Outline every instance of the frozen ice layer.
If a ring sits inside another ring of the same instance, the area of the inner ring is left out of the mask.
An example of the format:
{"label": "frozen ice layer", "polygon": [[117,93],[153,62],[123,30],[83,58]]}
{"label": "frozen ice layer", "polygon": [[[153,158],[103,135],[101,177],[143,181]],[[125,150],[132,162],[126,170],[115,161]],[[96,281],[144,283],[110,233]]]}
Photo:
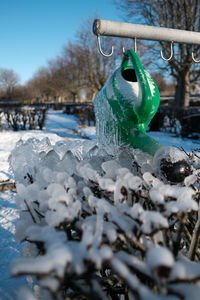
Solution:
{"label": "frozen ice layer", "polygon": [[[89,141],[84,141],[77,143],[56,144],[45,147],[38,140],[38,149],[30,146],[33,141],[29,141],[19,144],[12,153],[10,161],[17,183],[16,201],[20,204],[21,211],[16,230],[18,239],[26,242],[26,248],[23,252],[29,255],[20,258],[12,264],[12,274],[16,276],[25,275],[34,275],[41,291],[49,291],[47,299],[51,299],[51,294],[58,296],[60,286],[65,293],[64,297],[71,295],[73,289],[68,289],[69,283],[77,284],[83,291],[87,285],[88,290],[98,294],[105,291],[102,282],[106,281],[106,286],[110,286],[111,274],[116,282],[115,286],[123,290],[125,283],[130,293],[134,289],[141,299],[162,299],[175,300],[176,296],[166,295],[166,289],[171,290],[171,282],[179,280],[190,283],[199,281],[200,271],[198,257],[198,248],[194,249],[194,262],[189,261],[189,255],[193,250],[188,235],[193,240],[198,222],[198,193],[199,183],[195,181],[197,177],[189,177],[180,185],[167,183],[149,172],[144,172],[147,165],[152,166],[152,156],[139,150],[123,148],[116,154],[111,155],[102,150],[96,145],[91,145]],[[176,149],[166,148],[154,157],[154,163],[159,164],[162,160],[162,156],[169,158],[173,152],[172,162],[176,163],[184,159],[186,154]],[[94,282],[98,285],[99,290],[90,285],[99,275],[102,280]],[[32,181],[27,180],[27,170]],[[26,169],[31,161],[31,168]],[[191,229],[186,232],[188,224]],[[196,184],[197,189],[190,187]],[[75,298],[75,290],[71,298]]]}
{"label": "frozen ice layer", "polygon": [[148,72],[145,71],[136,53],[129,49],[125,54],[120,68],[119,68],[112,74],[94,100],[94,106],[96,118],[96,130],[98,142],[106,148],[111,146],[111,145],[120,147],[125,146],[129,146],[133,148],[138,148],[153,155],[160,146],[158,142],[146,135],[146,130],[151,120],[157,111],[159,104],[159,92],[155,83]]}

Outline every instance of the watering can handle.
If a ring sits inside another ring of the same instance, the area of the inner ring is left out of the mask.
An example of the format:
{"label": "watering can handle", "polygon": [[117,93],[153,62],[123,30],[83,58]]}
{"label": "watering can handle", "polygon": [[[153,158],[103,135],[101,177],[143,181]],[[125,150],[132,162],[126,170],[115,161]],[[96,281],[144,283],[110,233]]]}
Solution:
{"label": "watering can handle", "polygon": [[[128,50],[124,53],[124,57],[122,61],[121,68],[122,71],[128,68],[134,68],[134,69],[141,92],[141,101],[139,107],[138,105],[134,107],[134,112],[135,112],[137,116],[139,121],[138,128],[140,131],[145,132],[151,120],[157,111],[158,107],[159,107],[160,101],[159,91],[155,82],[145,70],[136,52],[132,50]],[[129,62],[129,61],[131,61],[132,67]]]}

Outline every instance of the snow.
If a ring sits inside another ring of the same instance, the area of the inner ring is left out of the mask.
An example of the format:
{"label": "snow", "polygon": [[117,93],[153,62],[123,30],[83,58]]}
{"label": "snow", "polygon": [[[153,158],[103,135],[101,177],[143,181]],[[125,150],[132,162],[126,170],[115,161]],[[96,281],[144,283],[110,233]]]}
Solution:
{"label": "snow", "polygon": [[173,267],[174,263],[174,259],[171,253],[167,248],[161,247],[151,247],[147,253],[147,263],[150,269],[151,270],[155,270],[157,267],[162,266],[167,266],[171,268]]}
{"label": "snow", "polygon": [[182,148],[186,151],[190,151],[193,149],[197,149],[200,147],[200,143],[199,140],[195,140],[178,137],[175,134],[174,136],[164,132],[149,132],[148,135],[159,141],[162,145],[167,146],[175,146],[181,149]]}
{"label": "snow", "polygon": [[[21,197],[25,197],[28,203],[34,203],[36,193],[41,206],[41,211],[46,212],[48,207],[52,209],[45,215],[46,223],[52,226],[56,226],[66,217],[72,220],[78,215],[83,204],[76,199],[76,190],[86,195],[88,208],[96,210],[97,214],[81,224],[85,231],[81,244],[72,245],[67,249],[63,247],[66,237],[56,233],[53,228],[45,227],[42,238],[46,237],[47,250],[47,256],[37,258],[37,260],[27,257],[31,264],[27,264],[18,256],[22,246],[14,240],[15,224],[19,217],[19,211],[13,198],[16,194],[12,191],[0,192],[0,229],[1,235],[0,258],[1,269],[0,282],[0,299],[7,300],[15,298],[16,291],[20,285],[29,286],[24,278],[10,278],[10,263],[13,259],[18,258],[13,265],[13,273],[17,274],[29,267],[33,273],[37,268],[46,273],[52,268],[58,277],[63,275],[63,269],[71,260],[75,263],[71,267],[74,272],[81,273],[85,266],[81,264],[84,255],[92,260],[99,266],[103,259],[110,258],[112,254],[109,248],[105,247],[98,248],[104,233],[112,243],[117,237],[117,227],[125,232],[131,240],[133,236],[133,228],[137,224],[130,217],[142,223],[141,229],[145,234],[149,234],[153,231],[168,227],[167,219],[156,212],[144,211],[138,202],[129,208],[123,203],[126,189],[137,191],[141,188],[142,182],[141,178],[131,173],[131,167],[128,151],[123,160],[123,153],[119,153],[118,158],[103,160],[103,151],[96,148],[95,143],[95,127],[86,127],[78,130],[78,121],[73,116],[69,116],[59,111],[49,111],[45,129],[40,131],[0,132],[0,160],[1,164],[0,181],[13,180],[13,175],[9,167],[8,159],[18,141],[18,146],[14,150],[17,157],[13,163],[14,170],[18,178],[16,202]],[[164,204],[167,211],[173,213],[179,210],[185,211],[192,210],[197,211],[197,204],[193,199],[193,189],[189,187],[195,182],[195,175],[185,179],[186,187],[174,187],[163,183],[147,171],[151,163],[151,157],[135,152],[136,156],[143,164],[143,175],[144,183],[149,186],[152,202]],[[186,151],[199,147],[198,141],[186,140],[176,137],[172,137],[165,133],[152,132],[148,134],[160,141],[164,145],[174,145],[183,147]],[[114,192],[115,208],[105,200],[94,197],[90,188],[86,186],[86,182],[93,180],[102,188]],[[134,289],[137,285],[137,279],[131,275],[125,264],[116,257],[113,261],[113,268],[126,279]],[[161,263],[166,261],[172,267],[173,261],[166,249],[160,248],[152,250],[154,254],[149,255],[148,262],[152,269],[151,256],[158,258],[153,263]],[[27,185],[28,178],[22,177],[24,170],[34,175],[35,166],[41,164],[41,173],[37,174],[39,180],[31,185]],[[173,278],[179,277],[184,278],[186,264],[176,263],[173,270]],[[40,234],[35,226],[26,233],[33,239],[40,239]],[[43,280],[43,286],[52,286],[52,290],[56,289],[57,283],[54,278]],[[82,139],[74,132],[76,131],[94,140],[94,142]],[[75,182],[71,175],[77,173],[82,176],[79,182]],[[35,299],[28,291],[21,290],[21,294],[26,293],[27,297],[22,299]],[[87,247],[95,236],[96,243],[88,252]],[[109,218],[114,223],[103,222],[104,214],[108,214]],[[33,158],[35,152],[40,152],[40,163],[36,154],[34,159],[29,160],[29,152]],[[144,267],[140,261],[129,261],[140,268]],[[98,159],[92,160],[91,153],[99,153]],[[89,163],[80,160],[84,157],[90,157]],[[164,201],[169,197],[174,197],[177,201]],[[22,239],[24,228],[23,228],[18,239]],[[46,190],[42,189],[46,184],[49,186]],[[51,254],[57,252],[57,259]],[[18,223],[18,233],[21,225],[23,224]],[[127,258],[123,257],[125,263]],[[128,216],[124,217],[123,212]],[[83,254],[79,258],[79,253]],[[24,222],[23,227],[27,226]],[[19,171],[23,168],[23,172]]]}
{"label": "snow", "polygon": [[65,138],[72,139],[79,137],[72,132],[78,127],[78,121],[75,117],[71,116],[67,116],[60,111],[49,111],[47,121],[45,127],[43,131],[36,130],[30,131],[17,131],[19,132],[6,131],[0,132],[0,160],[1,164],[0,177],[0,182],[13,178],[11,173],[10,175],[8,158],[10,153],[15,146],[18,140],[27,140],[34,137],[36,139],[40,140],[44,139],[48,137],[54,145],[57,141],[61,141]]}
{"label": "snow", "polygon": [[19,288],[22,284],[27,284],[25,279],[19,278],[10,278],[10,267],[9,265],[11,261],[19,256],[20,251],[21,247],[15,240],[14,234],[15,230],[15,224],[18,217],[18,210],[15,203],[13,198],[14,194],[12,191],[0,192],[0,234],[1,238],[0,251],[0,267],[1,265],[0,272],[0,299],[6,299],[4,300],[10,299],[9,297],[14,294],[15,290]]}
{"label": "snow", "polygon": [[[198,206],[197,201],[193,200],[193,196],[195,192],[192,188],[188,187],[179,187],[167,184],[160,183],[150,189],[150,193],[149,194],[152,201],[157,204],[161,204],[166,206],[168,213],[176,212],[180,211],[183,212],[198,211]],[[177,201],[172,201],[165,203],[165,199],[167,201],[168,197],[174,198]]]}
{"label": "snow", "polygon": [[[0,233],[1,237],[0,256],[0,263],[1,267],[0,276],[0,299],[7,300],[14,299],[16,290],[22,285],[27,285],[27,281],[23,278],[14,278],[10,277],[10,262],[19,256],[21,245],[15,241],[14,232],[15,234],[15,224],[19,217],[19,212],[14,199],[15,192],[11,191],[6,191],[4,192],[0,192]],[[43,131],[20,131],[16,132],[10,131],[6,131],[0,132],[0,163],[1,167],[0,172],[0,182],[9,180],[13,181],[13,175],[10,169],[8,159],[17,142],[20,140],[25,141],[33,138],[45,142],[47,137],[53,145],[58,141],[62,142],[73,139],[81,138],[72,131],[77,129],[78,123],[76,118],[72,116],[68,116],[60,111],[49,111],[47,121]],[[21,152],[21,156],[25,155]]]}
{"label": "snow", "polygon": [[70,138],[76,138],[78,137],[74,134],[74,130],[78,129],[77,128],[78,123],[78,119],[75,117],[71,115],[68,115],[66,118],[66,114],[64,114],[60,111],[56,111],[50,110],[48,113],[48,117],[46,122],[45,124],[44,133],[50,134],[49,133],[58,135],[59,137]]}
{"label": "snow", "polygon": [[171,289],[182,296],[183,299],[183,296],[185,300],[191,300],[191,294],[192,296],[192,300],[199,300],[200,291],[200,287],[198,285],[192,284],[188,284],[185,283],[181,284],[175,284],[171,285]]}
{"label": "snow", "polygon": [[35,225],[29,228],[26,233],[27,233],[27,239],[41,241],[42,241],[45,236],[45,242],[47,254],[44,256],[39,256],[36,258],[32,258],[28,257],[24,259],[25,258],[19,258],[15,260],[12,264],[12,274],[15,275],[21,272],[27,271],[31,273],[31,274],[35,274],[38,270],[42,273],[40,274],[45,274],[52,271],[55,272],[58,277],[61,277],[64,273],[64,269],[67,263],[72,260],[72,255],[70,250],[63,246],[66,239],[65,232],[56,232],[54,228],[50,228],[49,226],[44,226],[42,231]]}
{"label": "snow", "polygon": [[20,288],[17,296],[17,300],[37,300],[35,296],[33,296],[33,295],[29,289],[25,287],[21,287],[23,288]]}
{"label": "snow", "polygon": [[[175,146],[181,149],[182,148],[186,151],[191,151],[192,149],[196,149],[200,148],[200,142],[197,140],[189,139],[178,137],[175,135],[169,135],[168,133],[164,132],[158,132],[150,131],[152,132],[148,132],[148,135],[153,138],[157,140],[164,146]],[[79,133],[83,135],[87,136],[87,132],[89,132],[89,136],[93,138],[91,139],[96,139],[96,127],[92,126],[88,128],[88,127],[79,128]]]}
{"label": "snow", "polygon": [[92,140],[96,140],[96,127],[92,126],[90,127],[83,127],[78,129],[78,132],[82,135],[80,136],[86,137]]}

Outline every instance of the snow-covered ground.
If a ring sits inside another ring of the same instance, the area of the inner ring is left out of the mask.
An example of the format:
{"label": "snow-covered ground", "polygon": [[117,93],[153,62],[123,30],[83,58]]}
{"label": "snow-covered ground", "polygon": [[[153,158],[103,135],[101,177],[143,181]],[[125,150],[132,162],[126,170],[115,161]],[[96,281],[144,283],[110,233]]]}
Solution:
{"label": "snow-covered ground", "polygon": [[[24,279],[16,278],[11,278],[9,274],[9,266],[11,261],[18,256],[19,256],[20,246],[14,239],[15,224],[18,218],[18,210],[14,201],[14,191],[6,191],[4,192],[0,192],[0,232],[1,236],[0,253],[0,299],[7,300],[15,298],[15,293],[19,286],[23,284],[27,284]],[[75,130],[77,131],[78,121],[75,117],[64,114],[60,111],[49,111],[44,131],[0,132],[0,181],[8,180],[8,179],[12,180],[13,178],[9,167],[8,158],[17,141],[21,139],[26,140],[30,138],[42,139],[48,137],[53,144],[60,140],[80,138],[80,136],[76,135]],[[166,133],[152,132],[148,134],[160,141],[164,145],[172,145],[182,147],[187,151],[191,151],[192,149],[200,147],[200,143],[197,141],[188,140],[170,136]],[[95,139],[95,127],[86,127],[78,130],[80,134],[91,139]]]}
{"label": "snow-covered ground", "polygon": [[48,137],[52,143],[54,143],[65,138],[79,138],[74,132],[78,125],[78,120],[73,116],[67,116],[60,111],[49,111],[44,130],[42,131],[38,130],[11,132],[13,131],[8,131],[0,132],[0,162],[1,166],[0,171],[0,182],[11,178],[12,176],[9,171],[9,165],[8,158],[11,151],[15,146],[16,142],[21,139],[26,140],[33,137],[40,140],[46,137]]}
{"label": "snow-covered ground", "polygon": [[[0,235],[1,239],[0,248],[0,299],[5,300],[9,300],[15,298],[15,293],[19,286],[27,284],[25,279],[17,278],[10,278],[10,261],[19,256],[20,246],[14,239],[15,223],[18,218],[18,210],[14,201],[14,191],[6,191],[4,192],[0,192]],[[9,169],[9,165],[8,158],[11,152],[14,148],[16,144],[20,139],[27,140],[30,138],[35,138],[41,140],[44,138],[48,137],[53,144],[60,140],[67,139],[81,138],[74,133],[74,131],[78,125],[78,121],[75,117],[64,114],[60,111],[49,111],[44,130],[42,131],[24,131],[14,132],[10,131],[0,132],[0,182],[13,179],[13,176]]]}
{"label": "snow-covered ground", "polygon": [[[149,135],[160,142],[162,145],[167,146],[175,146],[183,149],[190,152],[191,150],[200,148],[200,141],[196,140],[189,139],[183,138],[178,137],[174,135],[174,136],[164,132],[149,132],[148,135]],[[82,127],[84,128],[79,128],[78,131],[82,136],[87,137],[90,139],[96,139],[96,128],[94,127]]]}

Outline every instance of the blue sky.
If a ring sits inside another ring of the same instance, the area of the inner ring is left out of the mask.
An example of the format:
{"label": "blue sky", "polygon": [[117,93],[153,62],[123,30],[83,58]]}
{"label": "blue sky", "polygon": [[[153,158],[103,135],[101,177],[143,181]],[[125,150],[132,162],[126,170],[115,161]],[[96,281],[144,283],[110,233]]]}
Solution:
{"label": "blue sky", "polygon": [[115,21],[123,21],[119,11],[115,6],[112,0],[44,0],[0,0],[0,68],[6,68],[13,69],[20,76],[22,84],[31,78],[38,68],[44,66],[48,60],[55,57],[60,54],[63,46],[69,41],[74,39],[77,32],[84,21],[96,14],[98,14],[100,18]]}

